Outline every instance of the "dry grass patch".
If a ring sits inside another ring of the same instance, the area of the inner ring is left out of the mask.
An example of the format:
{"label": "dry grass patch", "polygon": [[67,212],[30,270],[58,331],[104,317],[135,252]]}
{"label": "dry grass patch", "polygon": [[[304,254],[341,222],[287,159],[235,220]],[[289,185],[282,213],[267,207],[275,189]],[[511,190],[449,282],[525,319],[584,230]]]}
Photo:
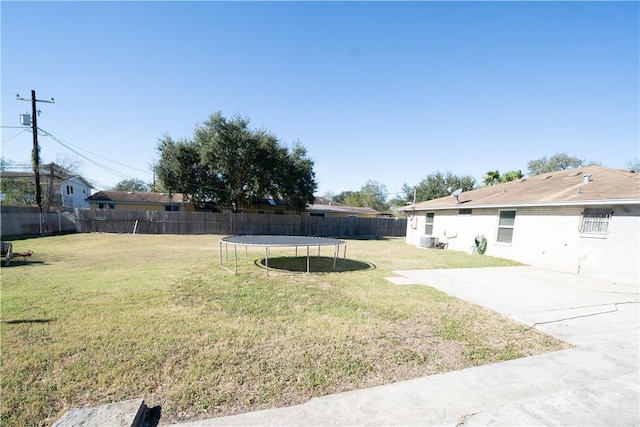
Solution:
{"label": "dry grass patch", "polygon": [[343,272],[267,278],[259,265],[264,252],[251,250],[247,259],[243,257],[236,277],[218,267],[218,236],[194,236],[85,234],[16,241],[15,250],[34,250],[33,259],[2,268],[1,378],[2,392],[2,426],[50,425],[69,408],[143,397],[149,406],[162,405],[162,424],[301,403],[314,396],[381,384],[560,349],[562,343],[490,311],[449,297],[434,289],[422,286],[395,286],[384,280],[395,269],[513,265],[511,261],[451,251],[423,250],[406,245],[403,239],[348,242],[347,257],[353,266],[368,266]]}

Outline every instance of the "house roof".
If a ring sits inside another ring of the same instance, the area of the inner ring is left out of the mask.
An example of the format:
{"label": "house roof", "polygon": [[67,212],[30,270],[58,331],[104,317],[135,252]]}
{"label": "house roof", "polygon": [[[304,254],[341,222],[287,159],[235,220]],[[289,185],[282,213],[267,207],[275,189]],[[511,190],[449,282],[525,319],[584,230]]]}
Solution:
{"label": "house roof", "polygon": [[72,176],[68,178],[63,180],[64,181],[68,181],[77,182],[86,186],[90,188],[94,188],[92,183],[83,177],[79,175],[75,175],[77,176]]}
{"label": "house roof", "polygon": [[24,178],[24,177],[28,178],[32,178],[36,175],[32,172],[12,171],[0,171],[0,177],[5,178]]}
{"label": "house roof", "polygon": [[345,213],[355,215],[359,214],[364,215],[380,215],[380,212],[369,207],[355,207],[342,204],[323,197],[316,197],[313,204],[307,206],[306,210],[309,212],[321,212],[328,213],[326,212]]}
{"label": "house roof", "polygon": [[[80,175],[70,175],[54,164],[50,164],[46,165],[42,165],[40,172],[40,177],[43,182],[48,179],[53,166],[54,177],[60,181],[74,181],[85,185],[90,188],[94,188],[92,183]],[[0,171],[0,178],[8,179],[25,178],[35,179],[35,173],[31,171]]]}
{"label": "house roof", "polygon": [[106,201],[122,203],[150,204],[167,203],[183,203],[183,194],[176,194],[170,195],[167,193],[141,192],[113,191],[99,191],[84,200],[91,202],[94,201]]}
{"label": "house roof", "polygon": [[574,205],[623,204],[640,204],[640,174],[629,171],[606,168],[598,166],[587,166],[528,177],[518,180],[477,189],[459,194],[457,198],[448,196],[402,207],[402,211],[456,209],[487,207],[550,206]]}

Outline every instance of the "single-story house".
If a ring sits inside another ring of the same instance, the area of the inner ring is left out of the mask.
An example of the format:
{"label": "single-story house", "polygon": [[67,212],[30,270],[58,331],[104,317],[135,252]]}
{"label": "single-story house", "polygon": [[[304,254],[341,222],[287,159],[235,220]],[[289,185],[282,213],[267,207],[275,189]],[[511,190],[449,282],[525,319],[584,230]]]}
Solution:
{"label": "single-story house", "polygon": [[286,201],[280,199],[272,198],[266,199],[259,199],[246,203],[242,207],[242,212],[250,214],[277,214],[282,215],[295,213],[288,211],[288,205]]}
{"label": "single-story house", "polygon": [[455,250],[470,251],[479,249],[488,255],[512,259],[527,264],[556,270],[605,276],[618,280],[640,281],[640,175],[631,171],[613,169],[596,166],[588,166],[527,177],[514,181],[481,188],[466,192],[455,192],[450,196],[418,203],[401,208],[408,216],[406,238],[408,244],[429,247],[444,247]]}
{"label": "single-story house", "polygon": [[195,211],[195,207],[193,203],[184,201],[183,194],[175,194],[148,192],[114,191],[100,191],[85,199],[90,205],[91,209],[141,210],[150,211]]}
{"label": "single-story house", "polygon": [[352,217],[375,218],[380,217],[385,215],[378,211],[369,207],[355,207],[342,204],[323,197],[316,197],[313,204],[307,206],[305,211],[309,216],[324,217]]}
{"label": "single-story house", "polygon": [[304,212],[296,212],[289,209],[288,204],[285,200],[277,199],[261,199],[246,203],[242,208],[242,213],[274,214],[287,215],[295,215],[300,214],[318,217],[357,217],[374,218],[387,215],[368,207],[354,207],[335,202],[329,199],[321,197],[316,197],[313,204],[307,206]]}

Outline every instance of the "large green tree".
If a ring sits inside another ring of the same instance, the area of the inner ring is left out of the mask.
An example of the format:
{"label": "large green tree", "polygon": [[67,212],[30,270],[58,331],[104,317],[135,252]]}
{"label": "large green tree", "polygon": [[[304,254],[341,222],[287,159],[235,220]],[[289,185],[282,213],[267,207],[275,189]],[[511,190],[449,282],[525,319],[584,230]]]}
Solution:
{"label": "large green tree", "polygon": [[[4,194],[3,204],[10,205],[16,204],[21,205],[36,204],[35,189],[35,184],[32,178],[28,177],[12,177],[10,178],[5,178],[0,180],[0,193]],[[6,171],[16,164],[14,161],[0,156],[0,170]]]}
{"label": "large green tree", "polygon": [[36,203],[35,186],[34,180],[29,177],[22,177],[20,178],[0,179],[0,192],[4,194],[4,199],[3,203],[7,205],[28,205]]}
{"label": "large green tree", "polygon": [[112,189],[114,191],[121,191],[142,192],[148,192],[150,187],[150,186],[140,179],[136,178],[129,178],[121,181],[116,184]]}
{"label": "large green tree", "polygon": [[415,186],[410,186],[405,183],[402,190],[402,195],[393,199],[392,204],[396,206],[400,206],[405,205],[414,201],[418,202],[425,201],[447,196],[457,189],[461,189],[464,191],[469,191],[477,188],[476,179],[470,175],[458,176],[448,172],[444,173],[440,172],[436,172],[426,176],[420,183]]}
{"label": "large green tree", "polygon": [[389,205],[387,202],[388,192],[385,185],[373,180],[369,180],[357,191],[344,191],[333,197],[333,200],[339,203],[342,203],[348,206],[361,207],[369,207],[380,212],[387,212],[389,209]]}
{"label": "large green tree", "polygon": [[312,203],[317,186],[312,160],[308,157],[306,149],[298,142],[289,147],[282,145],[274,135],[264,130],[250,129],[248,119],[238,116],[228,119],[218,112],[212,115],[194,130],[193,139],[176,141],[165,135],[159,142],[160,159],[156,167],[157,177],[168,192],[186,194],[197,203],[213,203],[221,207],[230,207],[236,212],[241,212],[244,204],[253,200],[268,197],[278,197],[287,201],[293,210],[303,210],[308,203]]}
{"label": "large green tree", "polygon": [[564,170],[583,166],[594,165],[600,165],[596,162],[588,162],[584,159],[581,159],[577,157],[568,155],[567,153],[558,153],[548,158],[544,156],[541,158],[529,161],[527,164],[528,170],[528,174],[531,176],[540,175],[540,174]]}

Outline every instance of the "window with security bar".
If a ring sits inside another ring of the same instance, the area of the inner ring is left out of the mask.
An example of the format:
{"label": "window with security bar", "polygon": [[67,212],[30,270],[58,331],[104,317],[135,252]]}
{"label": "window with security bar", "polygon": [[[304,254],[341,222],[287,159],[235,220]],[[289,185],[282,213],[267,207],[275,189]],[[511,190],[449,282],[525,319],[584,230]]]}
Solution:
{"label": "window with security bar", "polygon": [[580,225],[580,233],[588,235],[608,235],[610,220],[613,213],[611,209],[597,209],[591,208],[589,209],[585,209],[583,213]]}

